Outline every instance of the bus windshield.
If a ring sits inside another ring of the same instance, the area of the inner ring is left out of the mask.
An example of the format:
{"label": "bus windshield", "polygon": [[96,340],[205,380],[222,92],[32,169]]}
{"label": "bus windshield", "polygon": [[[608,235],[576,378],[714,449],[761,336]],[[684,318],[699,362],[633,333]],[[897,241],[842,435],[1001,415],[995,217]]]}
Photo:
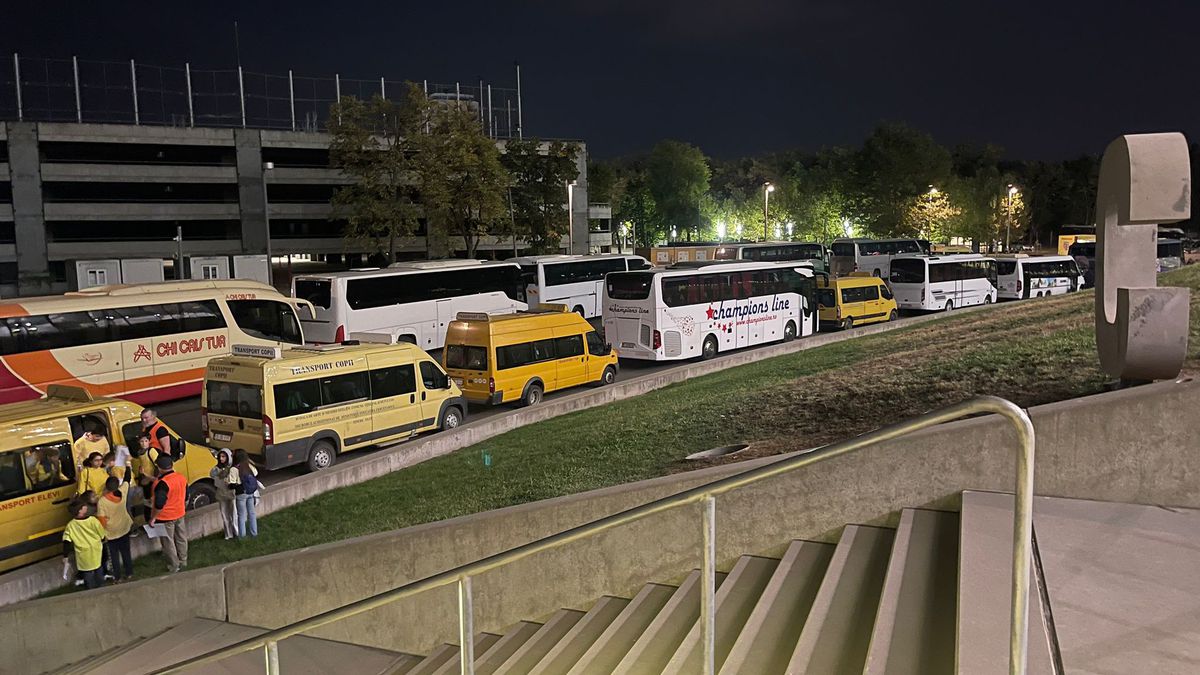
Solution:
{"label": "bus windshield", "polygon": [[262,415],[261,405],[262,397],[261,387],[254,385],[208,380],[206,384],[206,410],[211,413],[251,419],[260,419]]}
{"label": "bus windshield", "polygon": [[902,259],[896,259],[891,261],[890,280],[893,283],[925,283],[925,261],[920,259]]}
{"label": "bus windshield", "polygon": [[1167,258],[1169,257],[1182,258],[1182,243],[1177,241],[1160,241],[1157,246],[1157,258]]}
{"label": "bus windshield", "polygon": [[630,300],[643,300],[649,297],[655,274],[640,272],[631,272],[629,273],[612,273],[606,279],[608,296],[613,299]]}
{"label": "bus windshield", "polygon": [[305,300],[322,309],[328,310],[331,305],[331,282],[326,279],[297,279],[295,283],[295,297]]}
{"label": "bus windshield", "polygon": [[229,300],[228,305],[239,328],[252,337],[294,344],[303,344],[301,333],[294,309],[286,303],[272,300]]}

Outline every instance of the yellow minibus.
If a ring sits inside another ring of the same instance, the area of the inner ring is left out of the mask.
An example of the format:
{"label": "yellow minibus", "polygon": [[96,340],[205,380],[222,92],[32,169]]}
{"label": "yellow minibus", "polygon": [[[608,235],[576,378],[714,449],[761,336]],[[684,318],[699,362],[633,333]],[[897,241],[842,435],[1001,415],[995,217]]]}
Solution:
{"label": "yellow minibus", "polygon": [[[85,428],[96,428],[108,439],[110,447],[123,446],[138,447],[137,437],[142,433],[141,406],[122,399],[93,397],[85,388],[51,384],[43,399],[0,405],[0,572],[60,554],[62,533],[71,518],[66,507],[76,493],[76,468],[71,444],[81,436]],[[187,500],[188,508],[196,508],[213,502],[215,492],[209,474],[216,461],[208,448],[185,442],[169,429],[173,444],[182,444],[183,455],[174,463],[175,470],[187,478],[189,485]],[[157,451],[150,449],[151,459],[157,459]]]}
{"label": "yellow minibus", "polygon": [[458,387],[423,349],[410,343],[366,344],[351,341],[329,345],[310,345],[286,349],[248,345],[233,345],[233,355],[209,360],[202,395],[202,425],[210,444],[246,451],[256,463],[270,470],[303,463],[312,471],[331,467],[342,452],[397,441],[427,430],[455,428],[465,419],[467,406]]}
{"label": "yellow minibus", "polygon": [[448,327],[442,362],[469,402],[494,404],[519,402],[525,405],[537,405],[547,392],[585,384],[604,385],[615,381],[618,365],[616,353],[579,314],[569,311],[566,305],[542,304],[533,310],[501,315],[462,312]]}

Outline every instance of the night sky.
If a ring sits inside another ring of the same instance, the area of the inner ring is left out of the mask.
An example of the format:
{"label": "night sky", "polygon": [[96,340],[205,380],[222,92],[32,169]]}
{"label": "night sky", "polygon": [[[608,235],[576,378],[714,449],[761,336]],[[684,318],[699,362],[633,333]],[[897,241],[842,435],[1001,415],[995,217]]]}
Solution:
{"label": "night sky", "polygon": [[663,137],[687,141],[718,157],[857,143],[881,120],[903,121],[928,131],[944,144],[994,142],[1013,158],[1058,159],[1099,152],[1120,133],[1181,130],[1194,141],[1200,133],[1200,2],[1157,0],[1130,2],[876,2],[865,0],[531,0],[524,2],[211,2],[196,3],[12,1],[0,19],[0,48],[30,56],[130,59],[169,66],[189,61],[197,68],[231,67],[235,62],[232,21],[240,22],[242,64],[247,70],[352,77],[474,82],[480,78],[511,87],[513,60],[522,62],[526,134],[586,140],[593,156],[608,157],[645,151]]}

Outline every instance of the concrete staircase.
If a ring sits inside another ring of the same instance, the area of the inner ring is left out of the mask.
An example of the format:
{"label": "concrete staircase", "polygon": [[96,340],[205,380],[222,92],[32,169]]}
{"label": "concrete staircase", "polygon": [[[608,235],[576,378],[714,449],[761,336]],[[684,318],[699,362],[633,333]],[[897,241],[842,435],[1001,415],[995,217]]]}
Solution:
{"label": "concrete staircase", "polygon": [[[716,581],[716,660],[719,673],[765,675],[788,673],[967,674],[1007,672],[1012,516],[1012,495],[964,491],[961,513],[916,509],[902,510],[896,529],[847,524],[836,544],[793,540],[780,558],[744,554]],[[1038,497],[1035,504],[1035,525],[1047,589],[1030,579],[1029,674],[1052,673],[1055,658],[1082,672],[1195,672],[1200,632],[1200,549],[1200,512]],[[475,672],[484,675],[692,674],[701,672],[700,574],[694,570],[677,584],[647,583],[631,598],[603,597],[586,609],[561,609],[538,621],[520,621],[499,635],[480,633],[475,640]],[[342,672],[404,674],[459,672],[459,647],[447,644],[422,657],[297,636],[279,643],[282,673]],[[195,619],[126,650],[100,657],[66,672],[138,673],[234,642],[262,630]],[[1136,635],[1140,621],[1162,634],[1165,630],[1157,613],[1143,614],[1150,607],[1168,607],[1175,622],[1170,636],[1148,644],[1120,642],[1120,635]],[[257,650],[196,671],[207,673],[262,673],[262,652]],[[1113,584],[1122,589],[1134,585],[1142,595],[1123,596],[1110,592]],[[1059,612],[1052,631],[1043,595]],[[1107,630],[1113,634],[1099,646],[1088,635]],[[1106,616],[1121,616],[1120,626],[1094,623]]]}

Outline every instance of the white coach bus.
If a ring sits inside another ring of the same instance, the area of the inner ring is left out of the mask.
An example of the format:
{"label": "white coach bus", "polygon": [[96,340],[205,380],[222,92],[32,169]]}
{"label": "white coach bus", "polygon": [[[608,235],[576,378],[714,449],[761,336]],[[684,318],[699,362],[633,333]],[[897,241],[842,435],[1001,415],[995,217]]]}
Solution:
{"label": "white coach bus", "polygon": [[395,264],[390,268],[295,276],[292,283],[292,296],[309,301],[315,309],[315,317],[301,317],[305,337],[310,343],[340,343],[355,333],[390,334],[393,341],[411,342],[427,350],[440,349],[443,345],[447,325],[461,312],[506,313],[527,309],[519,265],[509,262],[488,262],[476,260],[446,260]]}
{"label": "white coach bus", "polygon": [[541,303],[561,304],[589,319],[601,315],[604,278],[609,272],[649,269],[651,265],[640,255],[548,255],[516,257],[507,260],[519,264],[527,298],[530,305]]}
{"label": "white coach bus", "polygon": [[1069,256],[1026,256],[1028,257],[996,258],[998,281],[997,288],[999,299],[1021,299],[1064,294],[1079,291],[1084,284],[1084,278],[1075,259]]}
{"label": "white coach bus", "polygon": [[605,339],[613,344],[622,358],[653,360],[707,359],[725,351],[813,334],[817,325],[814,272],[809,266],[798,263],[713,262],[674,265],[670,268],[611,273],[606,277],[603,313]]}
{"label": "white coach bus", "polygon": [[834,240],[830,247],[830,272],[837,276],[844,276],[854,272],[865,272],[884,279],[890,278],[890,262],[894,256],[912,254],[929,254],[930,248],[928,241],[914,239],[889,239],[846,238]]}
{"label": "white coach bus", "polygon": [[945,310],[995,302],[997,295],[997,265],[993,258],[972,254],[965,255],[933,256],[920,255],[898,256],[891,260],[889,282],[899,307],[903,309],[934,310]]}

